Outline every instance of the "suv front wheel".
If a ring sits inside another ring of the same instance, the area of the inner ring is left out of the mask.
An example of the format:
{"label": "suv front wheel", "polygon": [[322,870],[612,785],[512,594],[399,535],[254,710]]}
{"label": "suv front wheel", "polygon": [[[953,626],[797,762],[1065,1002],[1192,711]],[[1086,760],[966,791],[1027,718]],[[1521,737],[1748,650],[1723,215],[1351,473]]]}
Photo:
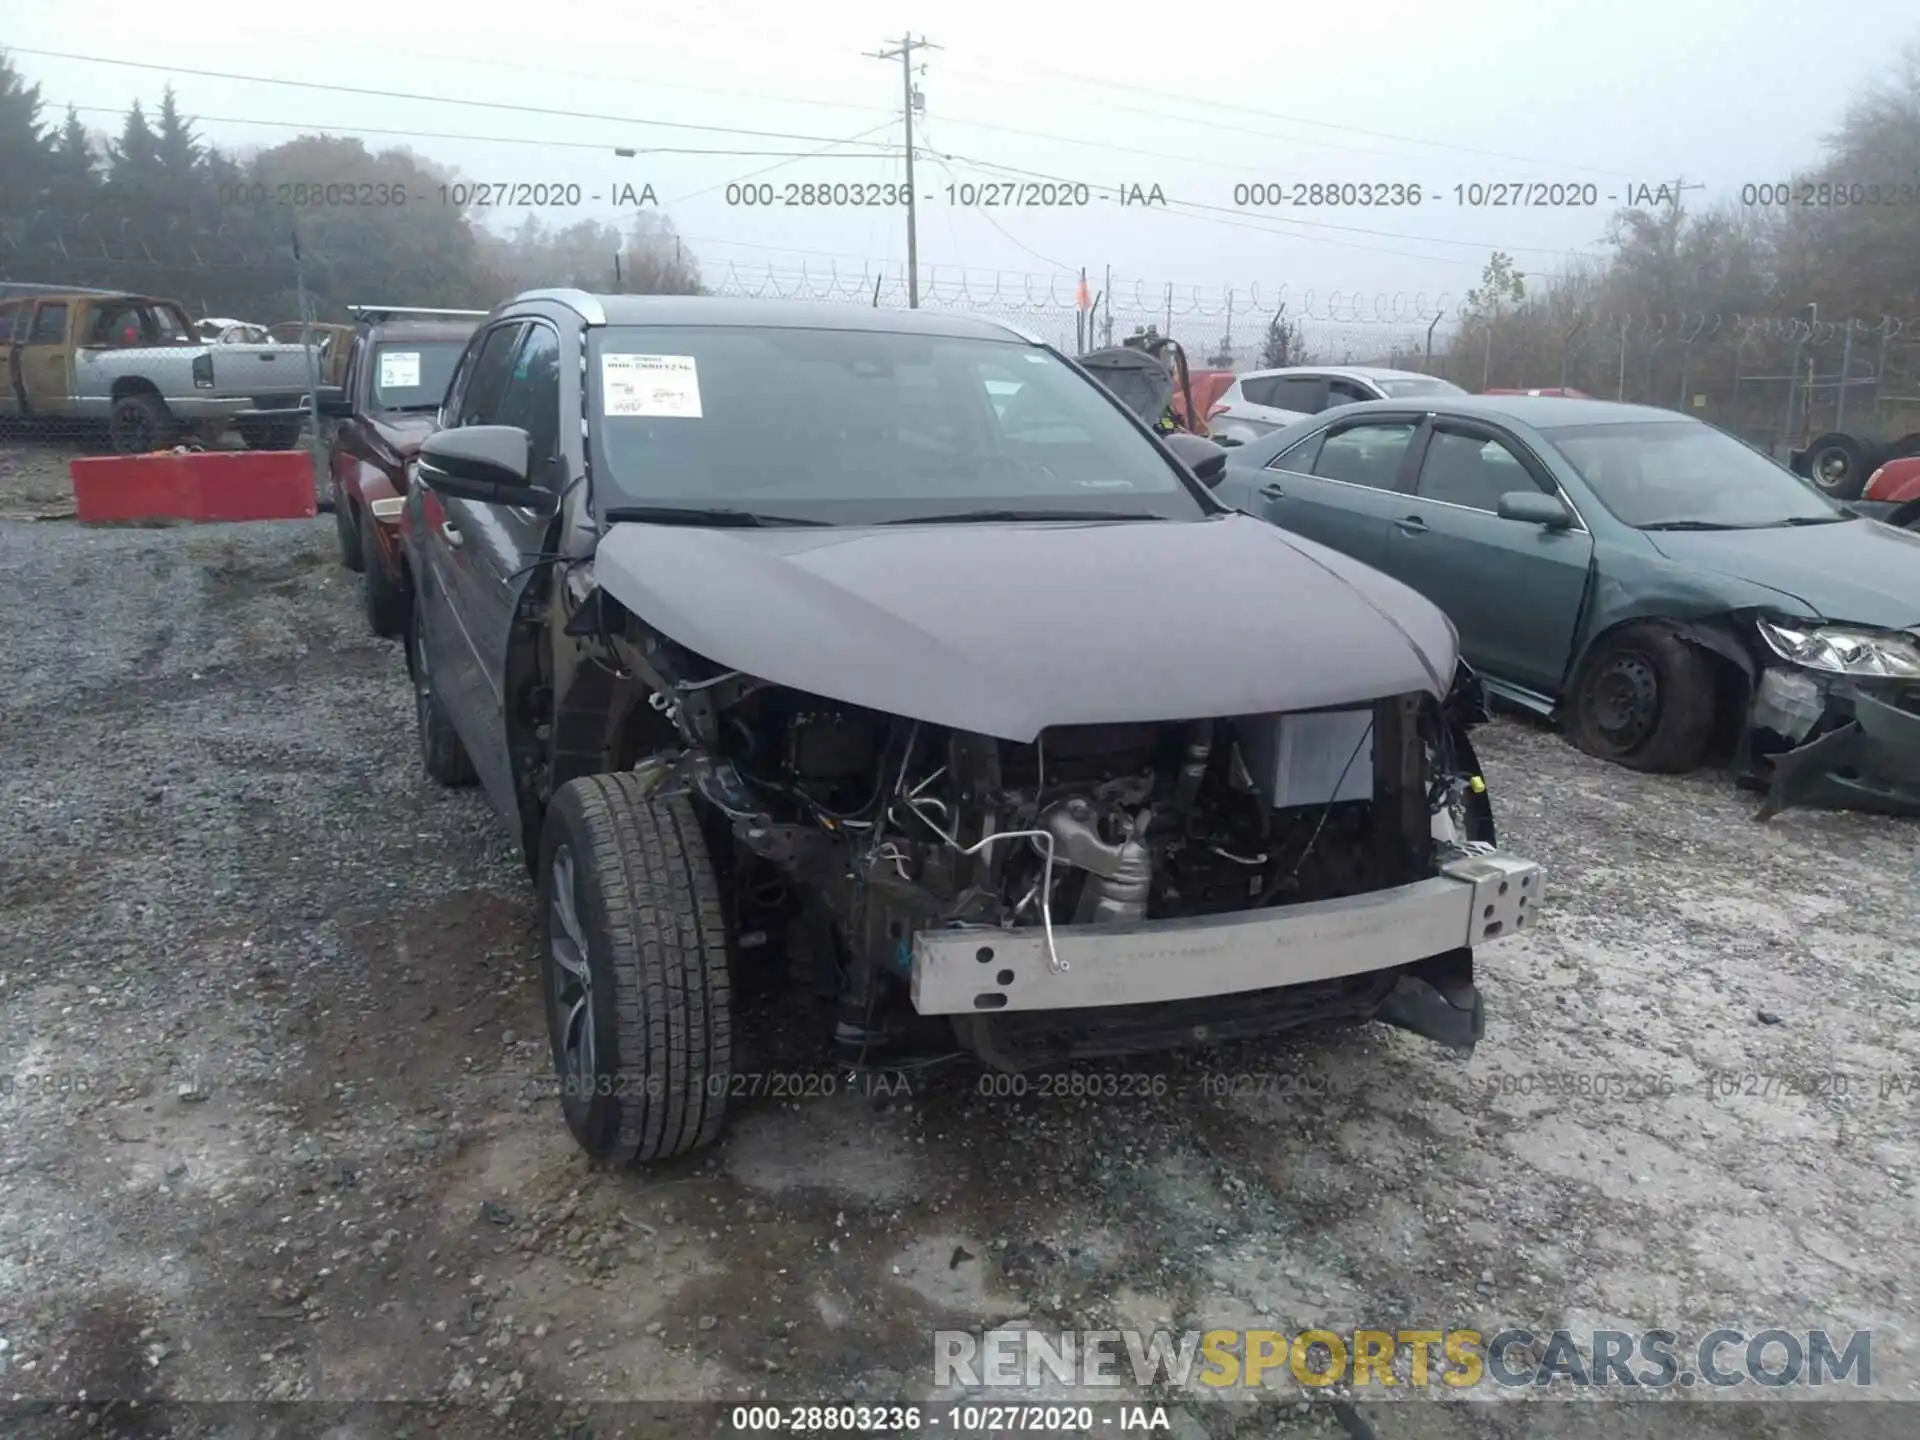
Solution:
{"label": "suv front wheel", "polygon": [[622,1164],[663,1160],[708,1145],[721,1134],[731,1076],[731,956],[718,879],[696,811],[686,796],[653,800],[633,773],[586,776],[563,785],[546,809],[537,874],[543,945],[543,990],[564,1118],[577,1143],[592,1157]]}

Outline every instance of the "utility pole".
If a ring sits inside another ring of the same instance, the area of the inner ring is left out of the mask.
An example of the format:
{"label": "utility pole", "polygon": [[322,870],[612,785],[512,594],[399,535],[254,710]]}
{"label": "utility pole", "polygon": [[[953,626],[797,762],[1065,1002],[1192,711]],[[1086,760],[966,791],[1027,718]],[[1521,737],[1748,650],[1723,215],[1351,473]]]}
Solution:
{"label": "utility pole", "polygon": [[322,418],[319,411],[319,372],[314,333],[315,310],[305,286],[302,248],[296,223],[290,232],[297,300],[302,322],[302,343],[306,365],[309,448],[317,496],[324,493],[331,500],[331,482],[328,468],[326,439],[322,432]]}
{"label": "utility pole", "polygon": [[1704,190],[1706,187],[1704,183],[1687,184],[1683,176],[1679,176],[1673,184],[1673,197],[1672,204],[1677,215],[1680,205],[1680,196],[1684,191],[1693,190]]}
{"label": "utility pole", "polygon": [[918,308],[917,264],[917,197],[914,181],[913,115],[919,100],[913,81],[913,55],[916,50],[942,48],[921,37],[916,40],[909,31],[905,33],[894,49],[877,52],[865,52],[869,57],[883,60],[900,59],[902,66],[907,236],[907,270],[909,308]]}

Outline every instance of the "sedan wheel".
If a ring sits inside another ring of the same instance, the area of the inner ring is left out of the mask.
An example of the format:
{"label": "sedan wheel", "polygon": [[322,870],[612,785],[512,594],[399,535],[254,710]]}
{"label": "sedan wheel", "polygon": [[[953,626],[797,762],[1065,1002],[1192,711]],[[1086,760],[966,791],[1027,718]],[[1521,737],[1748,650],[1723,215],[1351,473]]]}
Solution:
{"label": "sedan wheel", "polygon": [[1572,739],[1588,753],[1641,771],[1677,773],[1697,768],[1711,742],[1716,715],[1713,675],[1699,650],[1663,627],[1634,625],[1601,642],[1585,665],[1571,697],[1566,720]]}

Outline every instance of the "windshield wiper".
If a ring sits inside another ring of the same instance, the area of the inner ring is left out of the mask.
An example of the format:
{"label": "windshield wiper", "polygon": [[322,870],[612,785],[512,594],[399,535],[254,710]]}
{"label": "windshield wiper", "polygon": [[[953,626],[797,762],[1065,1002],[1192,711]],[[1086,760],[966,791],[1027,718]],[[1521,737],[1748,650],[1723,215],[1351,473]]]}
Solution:
{"label": "windshield wiper", "polygon": [[1723,531],[1744,529],[1756,527],[1695,519],[1681,519],[1647,524],[1637,527],[1644,531]]}
{"label": "windshield wiper", "polygon": [[1120,521],[1161,520],[1165,518],[1154,513],[1059,509],[983,509],[971,511],[907,517],[882,523],[893,525],[983,522],[981,523],[1036,521]]}
{"label": "windshield wiper", "polygon": [[790,526],[825,526],[831,523],[824,520],[768,514],[737,509],[641,505],[613,506],[601,512],[601,518],[610,524],[620,522],[735,528]]}
{"label": "windshield wiper", "polygon": [[1830,524],[1860,518],[1857,511],[1844,510],[1839,513],[1819,516],[1797,516],[1784,519],[1775,523],[1779,526],[1800,526]]}

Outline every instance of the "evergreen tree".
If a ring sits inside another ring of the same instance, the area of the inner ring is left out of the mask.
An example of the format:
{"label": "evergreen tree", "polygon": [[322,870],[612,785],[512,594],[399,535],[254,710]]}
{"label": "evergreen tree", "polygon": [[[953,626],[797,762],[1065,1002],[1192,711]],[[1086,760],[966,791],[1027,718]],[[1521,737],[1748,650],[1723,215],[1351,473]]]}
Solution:
{"label": "evergreen tree", "polygon": [[141,105],[136,99],[127,115],[119,139],[109,147],[107,172],[109,185],[123,205],[138,207],[150,202],[159,189],[160,167],[158,140],[145,115]]}
{"label": "evergreen tree", "polygon": [[51,156],[52,170],[51,190],[52,208],[63,217],[75,220],[86,213],[95,195],[99,180],[95,166],[97,158],[86,129],[73,108],[69,107],[63,125],[53,139]]}
{"label": "evergreen tree", "polygon": [[42,100],[39,85],[27,83],[4,52],[0,50],[0,219],[27,219],[44,205],[52,173],[52,141],[41,125]]}

